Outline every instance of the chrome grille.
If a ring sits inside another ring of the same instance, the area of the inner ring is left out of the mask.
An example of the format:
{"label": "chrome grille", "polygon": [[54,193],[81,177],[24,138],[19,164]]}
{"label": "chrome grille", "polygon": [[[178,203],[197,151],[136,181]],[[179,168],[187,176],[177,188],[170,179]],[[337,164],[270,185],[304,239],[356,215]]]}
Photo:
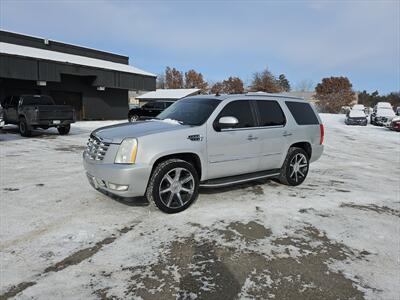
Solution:
{"label": "chrome grille", "polygon": [[110,145],[110,143],[103,142],[101,141],[96,137],[92,135],[91,135],[87,143],[86,153],[89,158],[90,159],[99,161],[103,160]]}

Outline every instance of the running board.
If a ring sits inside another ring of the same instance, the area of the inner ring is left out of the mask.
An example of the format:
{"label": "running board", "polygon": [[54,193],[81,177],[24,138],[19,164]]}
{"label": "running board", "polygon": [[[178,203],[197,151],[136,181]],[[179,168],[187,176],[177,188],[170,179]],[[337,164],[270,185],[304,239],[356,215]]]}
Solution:
{"label": "running board", "polygon": [[200,183],[200,187],[208,188],[221,187],[237,184],[250,181],[266,178],[270,177],[274,177],[280,175],[280,169],[273,169],[275,170],[263,171],[257,172],[227,177],[207,180]]}

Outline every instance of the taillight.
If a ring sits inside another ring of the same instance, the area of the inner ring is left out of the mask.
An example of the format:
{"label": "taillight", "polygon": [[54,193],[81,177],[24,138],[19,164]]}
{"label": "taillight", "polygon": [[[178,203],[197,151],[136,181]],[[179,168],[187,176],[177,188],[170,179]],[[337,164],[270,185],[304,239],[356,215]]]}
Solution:
{"label": "taillight", "polygon": [[320,124],[320,145],[322,145],[324,141],[324,125],[322,124]]}

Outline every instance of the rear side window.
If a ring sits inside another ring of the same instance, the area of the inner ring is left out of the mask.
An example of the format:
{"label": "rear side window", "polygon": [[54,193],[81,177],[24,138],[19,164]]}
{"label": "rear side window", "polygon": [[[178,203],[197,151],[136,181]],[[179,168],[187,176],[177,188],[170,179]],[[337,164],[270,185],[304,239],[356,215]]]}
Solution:
{"label": "rear side window", "polygon": [[218,121],[221,117],[230,116],[237,118],[239,122],[237,126],[234,128],[240,128],[255,127],[255,121],[251,110],[250,103],[248,100],[236,100],[238,101],[233,101],[227,104],[222,110],[218,116],[217,119]]}
{"label": "rear side window", "polygon": [[279,104],[275,101],[266,101],[259,100],[255,101],[258,109],[259,115],[259,119],[260,123],[259,126],[281,126],[285,124],[286,122],[285,116]]}
{"label": "rear side window", "polygon": [[314,111],[309,103],[296,102],[286,101],[285,103],[293,116],[295,120],[298,125],[310,125],[319,124],[319,122],[317,116],[316,116]]}

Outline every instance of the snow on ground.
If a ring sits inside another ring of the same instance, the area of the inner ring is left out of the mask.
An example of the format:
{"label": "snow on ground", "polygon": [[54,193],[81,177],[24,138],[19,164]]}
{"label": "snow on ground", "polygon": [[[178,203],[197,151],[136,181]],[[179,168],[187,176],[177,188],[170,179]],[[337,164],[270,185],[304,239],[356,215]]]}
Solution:
{"label": "snow on ground", "polygon": [[186,211],[173,215],[163,214],[143,199],[127,202],[108,197],[93,190],[87,182],[81,162],[81,155],[90,132],[95,128],[117,122],[79,122],[73,126],[69,136],[59,136],[55,130],[43,131],[28,139],[19,136],[15,127],[8,126],[0,132],[0,242],[1,263],[0,278],[0,298],[41,299],[68,298],[72,299],[121,298],[166,299],[229,299],[233,298],[318,299],[397,299],[400,292],[400,134],[381,127],[345,126],[343,115],[321,114],[326,130],[325,151],[322,158],[311,166],[307,180],[299,187],[288,187],[266,180],[223,189],[202,190],[199,199]]}

